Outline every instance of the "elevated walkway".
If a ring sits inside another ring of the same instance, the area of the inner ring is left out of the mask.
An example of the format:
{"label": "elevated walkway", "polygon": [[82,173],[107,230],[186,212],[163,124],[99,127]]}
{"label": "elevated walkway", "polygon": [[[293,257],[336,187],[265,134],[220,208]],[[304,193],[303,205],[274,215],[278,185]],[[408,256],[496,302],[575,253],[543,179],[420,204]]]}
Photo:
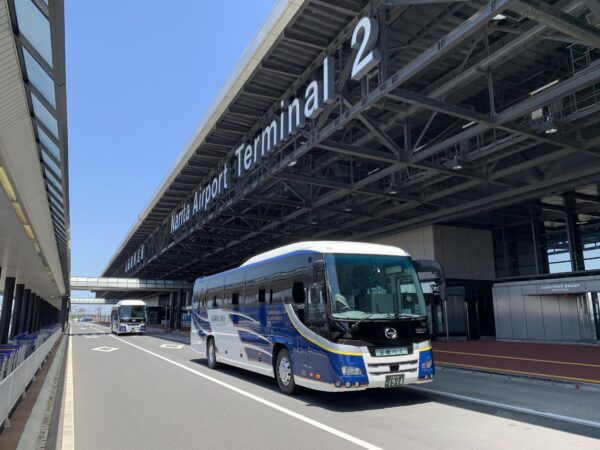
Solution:
{"label": "elevated walkway", "polygon": [[70,280],[72,290],[83,290],[96,291],[100,290],[113,291],[120,291],[124,292],[129,291],[163,291],[165,292],[183,290],[191,290],[193,285],[184,281],[178,280],[146,280],[131,278],[112,278],[94,277],[72,276]]}
{"label": "elevated walkway", "polygon": [[460,341],[458,342],[435,342],[433,346],[435,361],[439,365],[482,371],[580,383],[590,383],[600,385],[600,346],[586,345],[576,345],[490,341]]}

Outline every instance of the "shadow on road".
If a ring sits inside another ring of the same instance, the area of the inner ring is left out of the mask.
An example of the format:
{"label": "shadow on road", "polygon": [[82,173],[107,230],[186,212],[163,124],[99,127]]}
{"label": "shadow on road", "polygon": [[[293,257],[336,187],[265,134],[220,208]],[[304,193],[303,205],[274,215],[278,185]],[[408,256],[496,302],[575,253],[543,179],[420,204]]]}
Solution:
{"label": "shadow on road", "polygon": [[[375,389],[362,391],[331,393],[302,388],[293,398],[303,401],[308,406],[324,408],[334,412],[353,412],[398,407],[426,403],[431,401],[427,396],[403,389]],[[223,373],[281,394],[276,382],[273,378],[234,367],[220,364],[218,371]],[[190,361],[207,367],[206,359],[195,359]]]}
{"label": "shadow on road", "polygon": [[[452,399],[438,395],[422,392],[418,392],[407,387],[396,389],[374,389],[363,391],[333,393],[317,391],[303,388],[294,397],[309,406],[321,408],[334,412],[355,412],[402,407],[408,407],[412,405],[428,403],[437,403],[489,415],[588,437],[600,439],[600,428],[573,423],[558,419],[544,417],[492,407],[466,401]],[[276,381],[272,378],[231,366],[221,364],[217,371],[280,394]],[[193,359],[191,362],[207,367],[206,359]]]}
{"label": "shadow on road", "polygon": [[90,336],[94,335],[95,336],[108,335],[111,333],[109,332],[77,332],[71,331],[70,333],[66,333],[66,336]]}
{"label": "shadow on road", "polygon": [[171,334],[167,332],[157,331],[148,331],[145,335],[160,339],[186,345],[190,345],[189,336],[184,336],[180,334],[174,334],[176,333]]}

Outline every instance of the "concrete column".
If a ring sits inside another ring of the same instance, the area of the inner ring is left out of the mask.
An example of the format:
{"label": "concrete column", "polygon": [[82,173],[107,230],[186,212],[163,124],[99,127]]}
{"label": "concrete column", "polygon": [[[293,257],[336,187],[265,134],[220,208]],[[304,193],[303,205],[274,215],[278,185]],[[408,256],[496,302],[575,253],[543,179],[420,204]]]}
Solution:
{"label": "concrete column", "polygon": [[569,252],[571,263],[571,271],[581,271],[585,270],[584,264],[583,249],[580,232],[577,223],[577,214],[574,214],[574,210],[576,206],[576,202],[573,196],[568,193],[563,199],[567,211],[565,214],[565,218],[567,235]]}
{"label": "concrete column", "polygon": [[32,291],[31,290],[29,296],[27,300],[27,305],[25,318],[23,332],[25,332],[30,333],[31,321],[31,317],[33,313],[33,303],[35,295],[36,294]]}
{"label": "concrete column", "polygon": [[44,299],[40,297],[38,307],[36,321],[36,331],[39,331],[41,327],[44,304],[45,304],[45,300]]}
{"label": "concrete column", "polygon": [[33,308],[31,317],[31,321],[30,332],[34,333],[38,331],[37,324],[37,319],[39,315],[40,303],[40,299],[39,295],[36,294],[34,298],[33,304]]}
{"label": "concrete column", "polygon": [[61,300],[61,311],[60,322],[62,326],[62,330],[64,333],[65,329],[68,316],[67,307],[68,307],[67,303],[67,299],[68,298],[64,297]]}
{"label": "concrete column", "polygon": [[11,319],[13,295],[14,295],[15,281],[16,281],[14,277],[6,277],[5,282],[3,298],[0,314],[0,345],[7,344],[8,340],[10,323]]}
{"label": "concrete column", "polygon": [[175,329],[180,330],[181,328],[181,322],[182,300],[182,295],[183,291],[178,291],[177,293],[176,291],[175,316]]}
{"label": "concrete column", "polygon": [[13,307],[12,318],[9,336],[10,340],[11,339],[20,332],[18,330],[21,311],[23,306],[23,302],[24,284],[17,284],[16,286],[14,299],[13,302]]}
{"label": "concrete column", "polygon": [[42,299],[39,317],[38,327],[41,329],[45,324],[47,312],[47,304],[44,299],[43,301]]}
{"label": "concrete column", "polygon": [[169,316],[168,329],[170,330],[174,330],[175,326],[175,302],[176,292],[170,292],[169,297]]}
{"label": "concrete column", "polygon": [[35,318],[37,309],[38,299],[38,295],[34,294],[31,300],[31,307],[29,321],[29,332],[31,333],[35,332]]}
{"label": "concrete column", "polygon": [[29,300],[31,293],[31,289],[25,289],[23,295],[22,305],[19,318],[19,323],[17,329],[17,334],[27,332],[26,324],[29,304]]}

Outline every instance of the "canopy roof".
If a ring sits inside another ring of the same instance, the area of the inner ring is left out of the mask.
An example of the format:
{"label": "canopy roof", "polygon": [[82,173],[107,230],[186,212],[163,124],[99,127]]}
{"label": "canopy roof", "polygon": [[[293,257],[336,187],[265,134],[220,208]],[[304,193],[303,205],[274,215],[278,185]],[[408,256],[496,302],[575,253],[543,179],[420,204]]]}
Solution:
{"label": "canopy roof", "polygon": [[[364,240],[433,223],[448,223],[489,229],[499,224],[531,218],[550,223],[558,217],[553,195],[571,192],[581,216],[593,222],[598,219],[599,134],[600,105],[598,93],[600,32],[589,24],[595,17],[584,1],[465,1],[443,2],[335,0],[279,1],[246,52],[196,134],[104,270],[104,276],[127,276],[189,280],[238,265],[250,256],[294,241],[320,239]],[[194,192],[211,181],[228,162],[235,171],[235,148],[253,139],[279,113],[281,102],[302,94],[308,83],[319,75],[326,56],[334,56],[335,100],[301,131],[259,163],[202,213],[193,215],[174,230],[171,219],[194,199]],[[356,52],[349,44],[357,22],[367,15],[378,22],[381,63],[359,82],[348,77]]]}

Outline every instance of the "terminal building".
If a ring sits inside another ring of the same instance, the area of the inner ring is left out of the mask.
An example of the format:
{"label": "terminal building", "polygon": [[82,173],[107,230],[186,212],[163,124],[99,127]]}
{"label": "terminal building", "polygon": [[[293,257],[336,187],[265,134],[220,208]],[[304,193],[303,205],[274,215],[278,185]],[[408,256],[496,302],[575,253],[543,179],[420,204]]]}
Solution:
{"label": "terminal building", "polygon": [[[348,240],[392,244],[407,250],[413,257],[440,260],[449,283],[447,300],[441,301],[432,288],[428,296],[431,332],[439,339],[490,338],[527,341],[600,343],[600,27],[600,8],[594,0],[484,0],[462,1],[358,0],[279,0],[256,35],[176,163],[108,263],[103,277],[180,280],[190,283],[199,277],[237,266],[255,254],[292,242],[307,240]],[[154,307],[166,306],[177,317],[190,301],[189,291],[176,294],[138,293]],[[104,290],[97,295],[117,298],[126,294]]]}
{"label": "terminal building", "polygon": [[0,294],[2,298],[0,310],[0,345],[6,344],[19,334],[36,333],[43,327],[65,322],[68,316],[68,297],[70,293],[70,234],[68,156],[65,69],[64,16],[63,1],[13,0],[0,0]]}

